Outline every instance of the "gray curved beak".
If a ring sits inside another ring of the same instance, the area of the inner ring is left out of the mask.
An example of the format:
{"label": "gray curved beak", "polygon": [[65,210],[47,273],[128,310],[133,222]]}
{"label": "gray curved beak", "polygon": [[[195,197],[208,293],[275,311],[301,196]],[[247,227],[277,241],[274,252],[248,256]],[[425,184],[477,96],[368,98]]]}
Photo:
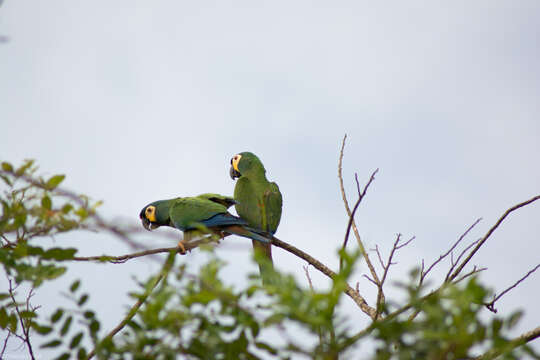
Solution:
{"label": "gray curved beak", "polygon": [[229,173],[232,180],[236,180],[235,179],[240,177],[241,176],[240,172],[236,171],[233,167],[232,165],[231,165]]}

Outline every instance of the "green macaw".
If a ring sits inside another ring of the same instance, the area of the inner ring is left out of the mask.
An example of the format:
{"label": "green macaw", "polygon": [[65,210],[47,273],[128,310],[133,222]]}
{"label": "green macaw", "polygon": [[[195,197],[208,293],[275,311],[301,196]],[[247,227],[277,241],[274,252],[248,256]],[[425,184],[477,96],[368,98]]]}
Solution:
{"label": "green macaw", "polygon": [[[269,182],[266,177],[266,171],[263,164],[257,156],[250,152],[243,152],[234,156],[231,160],[230,176],[234,180],[238,178],[234,191],[234,198],[236,201],[235,208],[239,216],[247,221],[247,223],[250,227],[260,229],[273,235],[276,231],[280,221],[282,210],[282,197],[278,185],[274,182]],[[271,244],[252,241],[255,250],[259,249],[266,255],[272,266]],[[259,264],[260,273],[263,278],[263,282],[265,282],[265,264]]]}
{"label": "green macaw", "polygon": [[263,243],[270,243],[269,239],[264,236],[262,231],[252,229],[247,225],[247,221],[229,213],[227,209],[236,203],[233,198],[217,194],[206,193],[195,197],[180,197],[172,199],[155,201],[144,207],[139,214],[143,227],[150,231],[161,226],[171,226],[184,232],[184,237],[178,244],[181,253],[185,255],[185,244],[197,236],[205,236],[209,232],[223,237],[232,234],[248,238]]}

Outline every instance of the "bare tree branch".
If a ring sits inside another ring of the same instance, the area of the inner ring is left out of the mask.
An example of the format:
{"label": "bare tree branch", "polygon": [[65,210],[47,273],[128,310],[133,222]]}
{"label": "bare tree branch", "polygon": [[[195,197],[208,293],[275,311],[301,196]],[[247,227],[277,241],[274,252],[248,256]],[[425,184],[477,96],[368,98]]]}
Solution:
{"label": "bare tree branch", "polygon": [[[272,244],[285,250],[303,259],[309,263],[321,272],[331,278],[333,278],[338,275],[322,263],[314,258],[310,255],[295,247],[280,240],[273,236]],[[359,306],[362,311],[373,319],[374,319],[376,314],[376,310],[372,307],[368,305],[365,299],[355,290],[351,286],[347,284],[346,288],[344,292]]]}
{"label": "bare tree branch", "polygon": [[308,266],[305,266],[304,264],[303,268],[305,273],[311,290],[314,291],[313,283],[308,270]]}
{"label": "bare tree branch", "polygon": [[377,311],[376,315],[376,319],[378,319],[381,312],[385,297],[384,296],[383,286],[388,274],[390,266],[394,264],[392,261],[394,255],[396,251],[408,245],[412,241],[413,241],[415,237],[413,237],[404,243],[399,245],[401,238],[401,234],[397,234],[396,239],[389,255],[386,264],[382,262],[381,256],[377,246],[376,249],[377,253],[382,265],[383,269],[383,275],[378,285],[378,290],[376,306]]}
{"label": "bare tree branch", "polygon": [[4,357],[5,350],[6,350],[9,339],[12,333],[8,330],[6,337],[4,340],[2,349],[0,353],[0,359],[3,359]]}
{"label": "bare tree branch", "polygon": [[[116,264],[125,263],[126,261],[140,257],[162,253],[168,253],[172,251],[180,252],[181,249],[178,247],[170,247],[166,248],[150,249],[147,250],[119,256],[102,255],[98,256],[80,257],[74,257],[69,260],[78,261],[89,261],[108,262]],[[205,237],[205,238],[194,240],[184,244],[185,250],[190,251],[193,249],[198,247],[203,244],[218,242],[211,237]]]}
{"label": "bare tree branch", "polygon": [[462,251],[458,257],[454,262],[453,258],[451,261],[451,265],[445,277],[445,282],[448,282],[451,274],[463,256],[474,246],[479,242],[480,242],[482,238],[480,238],[472,242],[465,248]]}
{"label": "bare tree branch", "polygon": [[479,218],[466,230],[450,248],[447,252],[439,256],[439,258],[431,264],[425,272],[423,270],[423,261],[422,264],[422,270],[420,276],[419,283],[419,287],[423,282],[425,278],[433,268],[450,254],[453,252],[453,251],[457,246],[464,238],[481,220],[481,218]]}
{"label": "bare tree branch", "polygon": [[508,209],[489,230],[469,254],[457,268],[448,279],[449,282],[456,278],[480,248],[488,239],[492,234],[510,213],[535,201],[540,199],[540,194],[530,199],[516,205]]}
{"label": "bare tree branch", "polygon": [[539,268],[540,268],[540,264],[538,264],[526,274],[512,285],[500,293],[498,296],[494,295],[494,297],[492,301],[484,304],[487,308],[489,310],[493,312],[493,313],[497,313],[497,309],[495,307],[495,302],[497,301],[508,292],[517,286],[533,273]]}
{"label": "bare tree branch", "polygon": [[[345,133],[341,147],[338,165],[338,176],[340,184],[340,188],[344,204],[347,214],[352,221],[351,225],[356,238],[361,253],[364,258],[372,276],[375,281],[379,282],[379,279],[374,267],[369,258],[369,256],[364,246],[355,222],[348,202],[344,186],[342,171],[342,166],[344,151],[345,144],[347,136]],[[345,239],[342,247],[345,249],[348,241],[348,235]],[[342,265],[342,261],[340,261],[340,269]]]}

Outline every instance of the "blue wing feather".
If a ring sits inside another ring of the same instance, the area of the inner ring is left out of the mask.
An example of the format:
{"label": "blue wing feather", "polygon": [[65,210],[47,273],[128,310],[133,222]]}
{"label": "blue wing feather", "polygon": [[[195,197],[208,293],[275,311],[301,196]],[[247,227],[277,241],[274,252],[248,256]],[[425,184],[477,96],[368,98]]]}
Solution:
{"label": "blue wing feather", "polygon": [[223,214],[218,214],[208,219],[201,221],[201,224],[209,228],[218,226],[237,225],[247,225],[246,221],[238,217],[225,213],[221,213]]}

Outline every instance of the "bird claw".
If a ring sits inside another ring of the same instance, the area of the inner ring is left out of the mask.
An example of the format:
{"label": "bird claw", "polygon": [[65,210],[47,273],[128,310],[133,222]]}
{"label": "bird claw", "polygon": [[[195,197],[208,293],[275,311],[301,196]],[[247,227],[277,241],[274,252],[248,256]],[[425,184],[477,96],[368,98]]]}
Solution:
{"label": "bird claw", "polygon": [[178,249],[178,252],[182,255],[186,255],[187,252],[184,244],[186,243],[182,240],[180,241],[179,241],[177,245]]}

